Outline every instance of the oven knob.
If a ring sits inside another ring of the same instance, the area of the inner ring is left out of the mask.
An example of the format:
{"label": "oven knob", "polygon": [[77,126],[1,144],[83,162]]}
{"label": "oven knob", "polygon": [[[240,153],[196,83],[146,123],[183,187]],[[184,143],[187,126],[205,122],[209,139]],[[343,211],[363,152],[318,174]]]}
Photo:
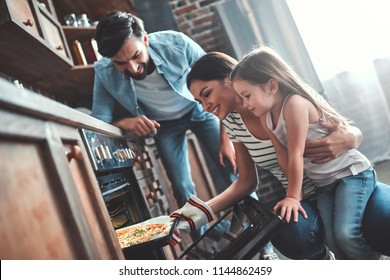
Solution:
{"label": "oven knob", "polygon": [[124,150],[126,154],[127,158],[127,159],[131,159],[132,157],[132,156],[129,149],[127,148],[124,149]]}
{"label": "oven knob", "polygon": [[118,160],[120,162],[124,161],[124,159],[121,151],[122,151],[121,149],[117,149],[114,153],[113,151],[113,154],[116,160]]}
{"label": "oven knob", "polygon": [[128,152],[129,159],[134,159],[135,155],[133,151],[129,148],[126,148],[127,154]]}
{"label": "oven knob", "polygon": [[107,145],[105,146],[104,147],[106,153],[107,159],[112,159],[111,153],[108,146]]}
{"label": "oven knob", "polygon": [[95,147],[94,150],[95,157],[98,161],[102,160],[102,156],[99,149],[97,148],[99,147]]}
{"label": "oven knob", "polygon": [[106,153],[106,151],[103,145],[99,145],[101,146],[96,147],[97,155],[98,155],[98,159],[102,160],[106,160],[108,157]]}
{"label": "oven knob", "polygon": [[118,150],[117,150],[112,153],[114,157],[116,160],[120,161],[120,156],[119,158]]}
{"label": "oven knob", "polygon": [[119,149],[118,151],[121,159],[124,160],[126,160],[128,158],[127,155],[126,151],[123,149]]}

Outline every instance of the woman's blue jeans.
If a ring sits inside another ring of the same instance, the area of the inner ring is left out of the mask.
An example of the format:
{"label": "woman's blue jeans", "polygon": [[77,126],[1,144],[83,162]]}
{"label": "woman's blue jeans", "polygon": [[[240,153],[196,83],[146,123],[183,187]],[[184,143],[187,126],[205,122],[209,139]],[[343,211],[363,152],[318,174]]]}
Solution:
{"label": "woman's blue jeans", "polygon": [[384,184],[380,182],[377,182],[377,187],[376,187],[367,204],[366,207],[363,223],[363,230],[366,237],[368,241],[374,248],[378,252],[384,255],[390,256],[390,186]]}
{"label": "woman's blue jeans", "polygon": [[[301,214],[297,223],[291,222],[283,226],[278,233],[272,240],[273,245],[285,256],[292,259],[321,259],[326,255],[325,246],[325,236],[323,224],[316,206],[316,201],[302,201],[301,203],[308,215],[308,219],[304,219]],[[369,199],[364,213],[363,228],[364,234],[369,244],[379,253],[390,256],[390,186],[377,181],[377,186]]]}
{"label": "woman's blue jeans", "polygon": [[325,187],[318,188],[317,193],[317,206],[324,224],[327,247],[335,254],[336,259],[360,259],[364,260],[373,259],[378,259],[378,254],[367,241],[363,233],[363,218],[367,203],[376,186],[376,177],[375,172],[372,168],[355,175],[342,178]]}
{"label": "woman's blue jeans", "polygon": [[315,201],[301,201],[301,205],[305,210],[309,218],[305,219],[300,212],[299,215],[298,222],[291,221],[288,223],[284,224],[277,234],[271,240],[275,248],[286,257],[292,259],[323,259],[326,254],[324,235],[323,225],[317,209]]}
{"label": "woman's blue jeans", "polygon": [[208,167],[213,177],[221,178],[216,186],[216,191],[219,193],[226,189],[229,185],[237,179],[237,175],[232,172],[231,165],[227,164],[225,169],[219,162],[220,132],[220,120],[210,113],[202,110],[199,106],[195,106],[194,110],[179,119],[159,122],[161,126],[155,136],[156,144],[158,148],[160,156],[168,177],[171,183],[173,191],[178,207],[182,207],[187,201],[190,196],[196,194],[195,187],[191,174],[186,133],[187,130],[191,130],[196,136],[205,156],[212,160]]}

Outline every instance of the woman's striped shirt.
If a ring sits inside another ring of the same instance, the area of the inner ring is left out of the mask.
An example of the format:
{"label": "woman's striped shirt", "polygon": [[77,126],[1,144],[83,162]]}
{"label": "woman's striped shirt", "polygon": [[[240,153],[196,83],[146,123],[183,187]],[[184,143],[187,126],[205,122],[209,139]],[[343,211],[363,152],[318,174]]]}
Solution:
{"label": "woman's striped shirt", "polygon": [[[231,112],[223,121],[224,127],[229,137],[232,142],[240,142],[244,144],[256,165],[259,173],[263,169],[268,170],[277,178],[285,189],[287,188],[287,179],[280,167],[278,163],[275,150],[272,144],[271,140],[260,140],[251,134],[245,125],[239,113],[235,112]],[[303,188],[304,196],[304,200],[314,195],[315,190],[315,186],[308,177],[304,176]]]}

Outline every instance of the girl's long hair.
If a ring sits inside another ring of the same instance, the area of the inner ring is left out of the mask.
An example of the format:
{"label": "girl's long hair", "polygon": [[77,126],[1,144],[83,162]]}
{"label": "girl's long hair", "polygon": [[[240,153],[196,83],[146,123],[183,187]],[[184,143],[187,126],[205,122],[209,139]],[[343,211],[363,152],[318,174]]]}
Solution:
{"label": "girl's long hair", "polygon": [[276,51],[269,47],[265,46],[260,46],[250,52],[242,58],[231,73],[231,79],[244,80],[256,85],[262,85],[268,82],[268,80],[272,78],[277,80],[279,85],[279,92],[284,98],[292,94],[298,94],[312,102],[318,111],[321,117],[325,117],[327,121],[329,121],[339,125],[343,129],[348,125],[350,121],[336,111],[324,98],[305,82],[301,78],[283,59]]}

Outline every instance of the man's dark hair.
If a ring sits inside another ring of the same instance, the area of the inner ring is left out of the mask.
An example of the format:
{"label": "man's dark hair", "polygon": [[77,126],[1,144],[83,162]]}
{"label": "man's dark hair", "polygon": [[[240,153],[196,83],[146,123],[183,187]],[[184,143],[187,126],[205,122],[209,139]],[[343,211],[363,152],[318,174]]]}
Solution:
{"label": "man's dark hair", "polygon": [[96,39],[98,47],[98,50],[101,55],[109,58],[115,55],[120,49],[129,37],[134,36],[141,39],[145,31],[144,28],[143,21],[137,17],[129,13],[125,12],[117,11],[112,12],[108,12],[99,22],[96,29]]}

